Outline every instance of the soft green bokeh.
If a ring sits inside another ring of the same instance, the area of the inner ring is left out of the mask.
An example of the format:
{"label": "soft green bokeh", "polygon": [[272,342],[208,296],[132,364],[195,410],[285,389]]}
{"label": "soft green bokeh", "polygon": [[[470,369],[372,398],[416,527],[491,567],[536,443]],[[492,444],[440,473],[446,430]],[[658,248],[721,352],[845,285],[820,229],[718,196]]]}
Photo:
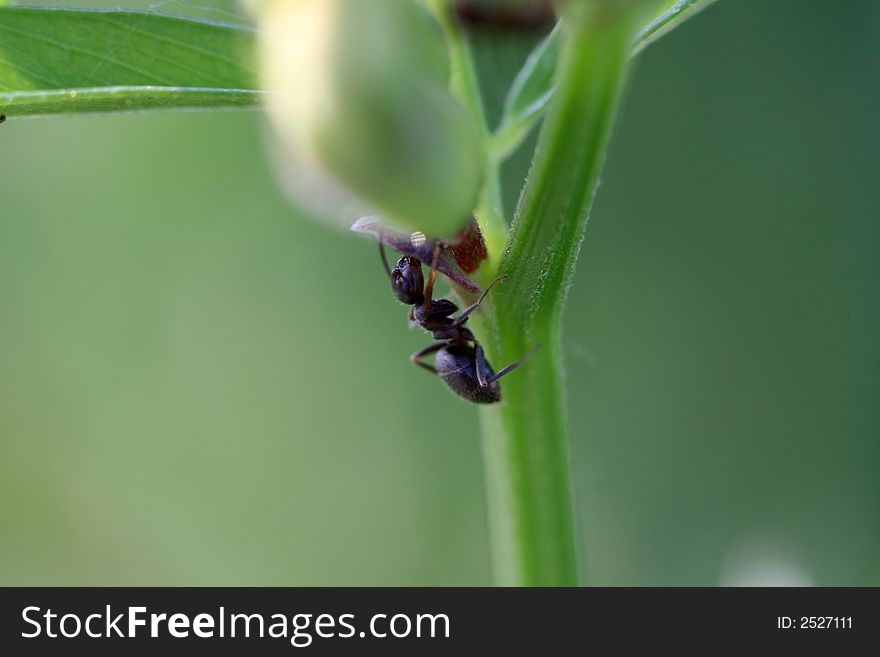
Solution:
{"label": "soft green bokeh", "polygon": [[[406,310],[390,296],[373,244],[301,217],[278,193],[263,147],[267,136],[260,115],[253,112],[99,117],[5,123],[0,136],[0,584],[485,584],[489,581],[477,414],[405,359],[427,339],[406,328]],[[691,584],[795,582],[880,585],[880,193],[880,86],[880,11],[874,2],[722,1],[640,55],[615,136],[568,307],[565,338],[575,486],[587,581],[596,584]]]}

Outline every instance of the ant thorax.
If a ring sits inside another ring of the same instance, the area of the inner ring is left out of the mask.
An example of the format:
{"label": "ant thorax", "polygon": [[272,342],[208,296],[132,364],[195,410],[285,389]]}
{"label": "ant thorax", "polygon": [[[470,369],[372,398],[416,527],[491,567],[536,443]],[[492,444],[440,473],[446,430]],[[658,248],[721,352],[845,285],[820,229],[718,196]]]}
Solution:
{"label": "ant thorax", "polygon": [[458,306],[448,299],[434,299],[427,308],[423,305],[413,305],[409,315],[411,328],[422,328],[431,333],[435,340],[468,340],[472,335],[470,331],[460,324],[456,324],[451,315],[458,311]]}
{"label": "ant thorax", "polygon": [[442,298],[432,300],[427,309],[422,305],[413,306],[412,316],[412,320],[422,325],[428,322],[445,318],[449,318],[453,314],[458,311],[458,305],[447,299]]}

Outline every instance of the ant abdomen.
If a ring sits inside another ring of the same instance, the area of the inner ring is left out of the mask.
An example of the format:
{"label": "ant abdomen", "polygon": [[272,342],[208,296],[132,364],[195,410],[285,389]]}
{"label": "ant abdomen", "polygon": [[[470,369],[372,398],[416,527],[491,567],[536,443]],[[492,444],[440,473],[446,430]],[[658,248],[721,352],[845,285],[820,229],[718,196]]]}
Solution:
{"label": "ant abdomen", "polygon": [[[501,401],[501,390],[497,381],[492,381],[486,385],[481,385],[477,372],[477,367],[474,348],[465,344],[451,344],[438,351],[435,357],[435,365],[438,375],[455,393],[471,402],[484,404],[495,403]],[[485,374],[493,378],[494,373],[487,361],[483,361],[486,370]]]}

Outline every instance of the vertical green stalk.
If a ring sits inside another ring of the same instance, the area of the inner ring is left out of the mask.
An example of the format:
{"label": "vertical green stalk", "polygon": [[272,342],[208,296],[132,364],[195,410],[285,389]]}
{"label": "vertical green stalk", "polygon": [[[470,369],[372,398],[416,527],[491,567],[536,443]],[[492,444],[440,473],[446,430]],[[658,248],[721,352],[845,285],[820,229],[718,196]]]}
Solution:
{"label": "vertical green stalk", "polygon": [[429,0],[428,5],[442,26],[446,37],[451,66],[450,87],[452,92],[472,114],[485,146],[486,160],[483,164],[483,178],[481,192],[475,209],[489,252],[489,261],[483,265],[483,272],[490,272],[496,268],[505,243],[507,230],[502,204],[498,165],[489,146],[491,136],[487,123],[478,78],[469,44],[456,23],[448,0]]}
{"label": "vertical green stalk", "polygon": [[483,335],[492,362],[500,367],[516,360],[536,344],[543,346],[526,365],[503,382],[504,403],[482,410],[483,446],[487,475],[490,532],[496,581],[503,585],[561,586],[578,584],[560,337],[562,309],[582,240],[628,66],[634,36],[645,2],[584,2],[565,5],[575,10],[566,14],[564,41],[556,77],[556,93],[545,120],[500,270],[509,279],[497,288],[492,312],[486,313],[487,335]]}

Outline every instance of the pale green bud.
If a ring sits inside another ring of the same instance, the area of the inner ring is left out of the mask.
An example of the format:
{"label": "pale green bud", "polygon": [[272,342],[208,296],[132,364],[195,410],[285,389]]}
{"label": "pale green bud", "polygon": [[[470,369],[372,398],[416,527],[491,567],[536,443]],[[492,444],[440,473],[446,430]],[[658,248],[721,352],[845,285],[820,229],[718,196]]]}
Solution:
{"label": "pale green bud", "polygon": [[266,0],[261,9],[262,67],[265,83],[270,92],[268,112],[285,146],[299,159],[320,168],[391,221],[439,237],[453,236],[468,223],[478,192],[483,147],[471,114],[448,92],[448,61],[441,31],[420,5],[410,0]]}

